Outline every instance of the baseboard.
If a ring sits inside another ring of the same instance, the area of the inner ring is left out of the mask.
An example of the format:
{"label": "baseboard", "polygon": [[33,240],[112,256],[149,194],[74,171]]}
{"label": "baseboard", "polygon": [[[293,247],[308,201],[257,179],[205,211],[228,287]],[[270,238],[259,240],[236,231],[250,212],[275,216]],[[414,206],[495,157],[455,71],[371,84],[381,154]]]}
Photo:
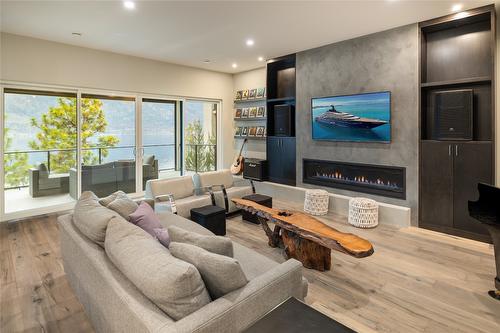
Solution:
{"label": "baseboard", "polygon": [[[306,188],[279,184],[270,182],[254,182],[257,193],[268,195],[278,200],[291,202],[299,204],[303,204],[305,197]],[[401,227],[406,227],[410,226],[411,216],[411,208],[400,206],[379,202],[379,224],[390,225]],[[352,197],[338,194],[330,193],[329,210],[334,213],[339,215],[348,216],[349,200]]]}

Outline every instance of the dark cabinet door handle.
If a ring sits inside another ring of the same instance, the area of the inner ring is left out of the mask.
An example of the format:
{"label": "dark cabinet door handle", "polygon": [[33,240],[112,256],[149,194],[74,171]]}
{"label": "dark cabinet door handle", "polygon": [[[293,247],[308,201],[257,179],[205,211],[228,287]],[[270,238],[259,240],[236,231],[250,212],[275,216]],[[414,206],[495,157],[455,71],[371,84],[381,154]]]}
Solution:
{"label": "dark cabinet door handle", "polygon": [[448,153],[450,157],[451,155],[451,149],[452,149],[450,144],[449,146],[448,144]]}
{"label": "dark cabinet door handle", "polygon": [[455,145],[455,156],[458,156],[459,152],[458,149],[458,145]]}

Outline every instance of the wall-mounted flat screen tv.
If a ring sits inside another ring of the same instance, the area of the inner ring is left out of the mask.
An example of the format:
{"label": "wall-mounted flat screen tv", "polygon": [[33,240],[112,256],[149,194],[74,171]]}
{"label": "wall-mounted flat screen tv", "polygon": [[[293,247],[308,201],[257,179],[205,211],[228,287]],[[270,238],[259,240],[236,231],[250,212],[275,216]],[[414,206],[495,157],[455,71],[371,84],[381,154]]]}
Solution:
{"label": "wall-mounted flat screen tv", "polygon": [[313,98],[311,103],[312,107],[311,113],[312,117],[312,136],[314,140],[346,141],[363,142],[380,142],[389,143],[391,140],[391,93],[387,92],[380,92],[328,97]]}

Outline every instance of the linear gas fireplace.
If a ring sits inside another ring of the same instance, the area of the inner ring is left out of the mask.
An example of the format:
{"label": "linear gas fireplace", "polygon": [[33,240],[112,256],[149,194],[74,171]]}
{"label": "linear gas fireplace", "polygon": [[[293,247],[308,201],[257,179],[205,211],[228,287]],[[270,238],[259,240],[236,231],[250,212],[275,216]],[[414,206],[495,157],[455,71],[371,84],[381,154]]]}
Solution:
{"label": "linear gas fireplace", "polygon": [[348,190],[378,195],[402,199],[406,199],[405,168],[399,167],[340,162],[317,160],[303,159],[303,182],[305,183]]}

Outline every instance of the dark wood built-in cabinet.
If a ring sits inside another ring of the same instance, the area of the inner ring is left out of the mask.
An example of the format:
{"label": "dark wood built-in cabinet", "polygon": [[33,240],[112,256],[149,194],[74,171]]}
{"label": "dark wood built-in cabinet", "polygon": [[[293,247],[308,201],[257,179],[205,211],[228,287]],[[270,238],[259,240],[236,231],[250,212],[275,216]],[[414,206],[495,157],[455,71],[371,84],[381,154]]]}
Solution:
{"label": "dark wood built-in cabinet", "polygon": [[[268,171],[269,181],[289,185],[296,186],[296,149],[295,124],[295,54],[293,54],[268,61],[267,68],[267,149]],[[285,136],[275,131],[276,120],[282,121],[285,117],[289,126],[289,130]],[[283,106],[289,106],[290,111],[288,119],[283,113]],[[280,112],[280,116],[276,117],[278,109]]]}
{"label": "dark wood built-in cabinet", "polygon": [[[484,227],[469,217],[468,210],[468,201],[478,200],[477,184],[480,182],[494,184],[494,128],[495,121],[494,86],[495,36],[495,15],[494,6],[484,7],[420,23],[421,49],[420,98],[420,163],[419,226],[452,234],[484,241],[491,241]],[[466,101],[462,107],[453,101]]]}

